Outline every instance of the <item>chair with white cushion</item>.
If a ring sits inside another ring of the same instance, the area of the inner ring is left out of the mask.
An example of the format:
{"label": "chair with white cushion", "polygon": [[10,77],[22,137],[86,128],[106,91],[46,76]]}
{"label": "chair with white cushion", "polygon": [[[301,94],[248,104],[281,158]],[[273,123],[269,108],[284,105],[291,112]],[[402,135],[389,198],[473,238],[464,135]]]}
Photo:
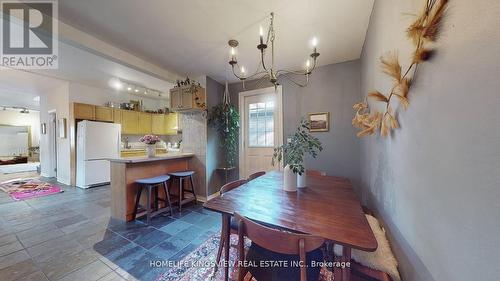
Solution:
{"label": "chair with white cushion", "polygon": [[[386,281],[402,281],[398,269],[398,263],[392,251],[384,229],[376,218],[365,208],[366,217],[377,241],[378,245],[377,251],[369,252],[353,249],[351,253],[351,274],[360,277],[364,279]],[[342,256],[342,246],[335,244],[334,249],[335,256]]]}

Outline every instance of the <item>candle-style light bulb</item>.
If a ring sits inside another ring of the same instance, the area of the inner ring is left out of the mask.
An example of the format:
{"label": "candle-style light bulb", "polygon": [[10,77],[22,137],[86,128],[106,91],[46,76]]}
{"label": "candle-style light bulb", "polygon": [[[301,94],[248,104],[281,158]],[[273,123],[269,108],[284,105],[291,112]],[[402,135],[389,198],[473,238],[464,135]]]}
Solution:
{"label": "candle-style light bulb", "polygon": [[261,44],[263,44],[263,29],[261,25],[259,28],[260,43]]}
{"label": "candle-style light bulb", "polygon": [[234,61],[235,61],[235,48],[233,47],[232,46],[230,51],[231,55],[231,60]]}
{"label": "candle-style light bulb", "polygon": [[313,37],[312,41],[313,49],[313,53],[317,53],[317,48],[316,50],[317,44],[317,38],[315,37]]}
{"label": "candle-style light bulb", "polygon": [[309,72],[310,68],[310,62],[309,58],[306,62],[306,72]]}
{"label": "candle-style light bulb", "polygon": [[244,66],[241,66],[240,71],[243,77],[245,74],[245,70]]}

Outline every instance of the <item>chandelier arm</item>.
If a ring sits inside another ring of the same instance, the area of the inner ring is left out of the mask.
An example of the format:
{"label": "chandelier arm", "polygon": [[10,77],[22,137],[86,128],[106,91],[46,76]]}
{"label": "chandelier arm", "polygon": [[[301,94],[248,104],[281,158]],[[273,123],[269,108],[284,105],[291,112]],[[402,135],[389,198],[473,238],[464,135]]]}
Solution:
{"label": "chandelier arm", "polygon": [[[260,74],[267,74],[267,71],[261,71],[259,72],[258,72],[252,75],[245,78],[246,79],[252,78]],[[262,76],[264,77],[267,75]]]}
{"label": "chandelier arm", "polygon": [[313,66],[309,72],[312,72],[316,67],[317,60],[315,57],[313,61]]}
{"label": "chandelier arm", "polygon": [[290,81],[294,84],[300,87],[306,87],[308,85],[309,81],[309,77],[307,75],[306,78],[306,82],[304,83],[300,83],[291,78],[290,76],[286,74],[282,74],[281,76],[280,74],[280,78],[282,76]]}
{"label": "chandelier arm", "polygon": [[277,73],[277,75],[281,74],[281,73],[285,75],[289,74],[300,75],[308,75],[310,74],[310,70],[309,72],[303,71],[299,71],[283,70],[279,70],[275,73]]}
{"label": "chandelier arm", "polygon": [[261,63],[264,70],[266,71],[268,70],[265,65],[264,57],[265,55],[265,51],[263,50],[261,50]]}
{"label": "chandelier arm", "polygon": [[241,77],[238,75],[236,73],[234,69],[235,68],[233,64],[232,67],[232,71],[234,76],[241,80],[247,79],[245,77]]}

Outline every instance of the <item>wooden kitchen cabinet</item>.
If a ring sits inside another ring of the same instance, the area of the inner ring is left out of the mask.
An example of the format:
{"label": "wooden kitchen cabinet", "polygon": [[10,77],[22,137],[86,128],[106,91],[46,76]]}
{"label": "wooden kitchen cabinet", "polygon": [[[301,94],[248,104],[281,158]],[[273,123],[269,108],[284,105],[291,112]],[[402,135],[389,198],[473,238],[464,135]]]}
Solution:
{"label": "wooden kitchen cabinet", "polygon": [[206,98],[205,89],[199,86],[194,86],[191,85],[187,86],[183,86],[174,88],[170,90],[170,99],[171,101],[170,108],[174,111],[204,110],[206,107]]}
{"label": "wooden kitchen cabinet", "polygon": [[174,88],[170,90],[170,107],[172,110],[176,110],[182,107],[182,101],[181,88]]}
{"label": "wooden kitchen cabinet", "polygon": [[151,113],[139,112],[139,134],[151,134],[152,132],[152,115]]}
{"label": "wooden kitchen cabinet", "polygon": [[176,135],[179,128],[178,123],[178,114],[176,113],[170,113],[166,115],[165,116],[165,126],[164,124],[165,130],[165,135]]}
{"label": "wooden kitchen cabinet", "polygon": [[115,121],[113,119],[113,108],[107,107],[96,106],[95,109],[95,120],[100,121],[111,122]]}
{"label": "wooden kitchen cabinet", "polygon": [[122,122],[122,110],[115,108],[113,110],[113,122],[119,124],[123,123]]}
{"label": "wooden kitchen cabinet", "polygon": [[162,114],[152,114],[152,126],[151,124],[152,129],[152,133],[156,135],[165,135],[167,130],[165,119],[166,115]]}
{"label": "wooden kitchen cabinet", "polygon": [[73,106],[74,106],[73,111],[74,109],[74,118],[76,119],[89,120],[95,120],[95,106],[93,105],[78,103],[74,103]]}
{"label": "wooden kitchen cabinet", "polygon": [[126,110],[122,110],[121,115],[122,123],[122,133],[125,134],[139,134],[139,112],[135,111]]}

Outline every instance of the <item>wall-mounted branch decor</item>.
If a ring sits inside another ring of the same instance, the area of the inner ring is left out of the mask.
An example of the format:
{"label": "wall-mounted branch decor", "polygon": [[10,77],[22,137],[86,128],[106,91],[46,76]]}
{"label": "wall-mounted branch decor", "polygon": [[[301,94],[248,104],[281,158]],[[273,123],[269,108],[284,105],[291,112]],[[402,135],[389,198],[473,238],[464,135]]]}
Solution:
{"label": "wall-mounted branch decor", "polygon": [[[430,59],[435,51],[427,46],[436,41],[438,37],[441,24],[448,4],[448,0],[426,0],[424,9],[414,22],[407,28],[407,36],[412,42],[415,48],[412,60],[403,73],[396,50],[381,57],[380,59],[382,71],[386,74],[393,80],[394,84],[388,95],[382,93],[376,90],[368,93],[368,97],[365,101],[356,104],[352,107],[357,111],[352,121],[352,125],[360,129],[357,136],[361,137],[375,134],[380,127],[380,133],[383,137],[389,135],[390,131],[399,127],[399,124],[395,116],[395,112],[391,104],[395,97],[405,110],[409,105],[408,94],[415,76],[419,64]],[[368,103],[368,98],[372,100],[385,103],[385,109],[384,113],[370,110]]]}

